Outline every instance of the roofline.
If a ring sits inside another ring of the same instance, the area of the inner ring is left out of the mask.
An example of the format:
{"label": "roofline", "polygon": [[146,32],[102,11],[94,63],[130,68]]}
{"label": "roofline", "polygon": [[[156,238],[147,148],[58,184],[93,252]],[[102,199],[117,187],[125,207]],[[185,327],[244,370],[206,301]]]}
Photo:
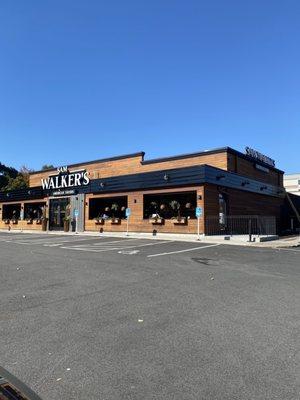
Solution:
{"label": "roofline", "polygon": [[[201,156],[206,155],[216,154],[225,152],[233,154],[252,162],[256,160],[255,159],[239,151],[227,146],[227,147],[216,148],[211,150],[204,151],[192,153],[188,153],[172,156],[158,158],[147,160],[143,160],[142,163],[144,165],[155,163],[171,161]],[[284,173],[284,171],[283,171],[263,162],[264,161],[257,160],[257,164],[258,163],[272,170],[282,173]]]}
{"label": "roofline", "polygon": [[[142,152],[139,152],[128,154],[99,159],[86,162],[75,163],[73,164],[68,164],[68,167],[73,168],[73,167],[77,167],[83,165],[88,165],[96,163],[100,163],[105,162],[118,160],[127,158],[131,158],[139,156],[141,156],[143,160],[145,153],[146,152],[140,151]],[[58,168],[53,168],[49,169],[35,171],[30,173],[30,175],[32,175],[40,173],[45,173],[58,170],[56,169]]]}
{"label": "roofline", "polygon": [[239,156],[240,157],[252,162],[255,161],[258,163],[274,171],[284,174],[284,171],[270,165],[260,160],[258,160],[256,161],[255,158],[254,158],[243,153],[230,147],[227,147],[228,152]]}
{"label": "roofline", "polygon": [[[232,148],[227,146],[228,147],[222,147],[209,150],[191,153],[187,153],[171,156],[156,158],[148,160],[144,160],[145,152],[142,151],[134,153],[94,160],[93,161],[83,162],[72,164],[68,164],[68,167],[72,168],[74,167],[78,167],[82,165],[88,165],[92,164],[118,160],[140,156],[142,157],[141,165],[145,165],[163,162],[173,161],[188,158],[196,157],[206,155],[218,154],[224,152],[233,154],[238,156],[251,162],[255,162],[255,159],[250,156]],[[256,161],[256,162],[274,171],[284,174],[284,171],[270,165],[259,160]],[[30,173],[30,175],[46,172],[56,171],[58,168],[52,168],[48,170],[41,170]]]}
{"label": "roofline", "polygon": [[218,148],[210,150],[203,151],[190,153],[185,153],[173,156],[161,157],[148,160],[143,160],[142,163],[144,165],[155,163],[170,161],[182,159],[186,158],[190,158],[200,156],[207,154],[213,154],[217,153],[226,152],[228,148],[229,147],[221,147],[223,148]]}

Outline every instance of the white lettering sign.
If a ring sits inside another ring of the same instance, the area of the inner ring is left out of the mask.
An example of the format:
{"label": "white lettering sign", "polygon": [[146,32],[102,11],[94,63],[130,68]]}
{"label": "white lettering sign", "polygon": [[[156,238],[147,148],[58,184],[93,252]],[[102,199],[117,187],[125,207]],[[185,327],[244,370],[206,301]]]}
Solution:
{"label": "white lettering sign", "polygon": [[[42,186],[44,190],[51,189],[59,189],[73,187],[77,186],[88,185],[90,181],[88,174],[85,170],[80,172],[76,172],[62,175],[62,174],[44,179],[41,179]],[[62,171],[59,172],[62,173]],[[68,167],[63,167],[66,168]]]}
{"label": "white lettering sign", "polygon": [[273,167],[275,167],[275,161],[269,157],[264,155],[261,153],[249,147],[246,147],[245,150],[247,155],[251,157],[257,159],[255,160],[261,161]]}
{"label": "white lettering sign", "polygon": [[61,167],[57,168],[57,171],[60,173],[67,173],[68,171],[68,167],[66,166]]}

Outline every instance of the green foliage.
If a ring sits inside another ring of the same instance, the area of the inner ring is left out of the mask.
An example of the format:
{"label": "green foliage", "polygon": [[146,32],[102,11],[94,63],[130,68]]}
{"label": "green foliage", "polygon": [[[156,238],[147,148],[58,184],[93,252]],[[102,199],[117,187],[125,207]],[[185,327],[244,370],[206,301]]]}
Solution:
{"label": "green foliage", "polygon": [[174,200],[169,203],[169,204],[171,208],[175,211],[177,211],[177,217],[180,218],[180,207],[181,207],[179,202],[176,200]]}
{"label": "green foliage", "polygon": [[119,209],[119,205],[117,203],[113,203],[111,206],[112,214],[112,218],[116,217],[115,216],[115,211],[116,213]]}
{"label": "green foliage", "polygon": [[169,203],[169,204],[171,208],[175,211],[178,211],[180,208],[180,203],[178,201],[174,200]]}
{"label": "green foliage", "polygon": [[20,170],[15,176],[9,176],[7,180],[7,184],[1,189],[5,191],[10,191],[29,187],[29,175],[33,170],[30,169],[25,166],[22,166]]}
{"label": "green foliage", "polygon": [[118,211],[119,207],[120,206],[116,203],[113,203],[111,207],[111,210],[116,211]]}
{"label": "green foliage", "polygon": [[42,166],[41,170],[46,171],[46,170],[50,170],[56,168],[51,164],[46,164]]}
{"label": "green foliage", "polygon": [[4,190],[5,188],[8,184],[10,178],[16,178],[18,174],[18,171],[15,169],[11,167],[7,167],[7,166],[1,163],[0,164],[0,191]]}

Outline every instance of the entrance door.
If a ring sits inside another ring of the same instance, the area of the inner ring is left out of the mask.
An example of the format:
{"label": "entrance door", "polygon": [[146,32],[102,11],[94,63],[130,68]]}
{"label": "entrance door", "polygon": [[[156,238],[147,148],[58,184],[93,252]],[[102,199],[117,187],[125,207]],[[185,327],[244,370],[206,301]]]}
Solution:
{"label": "entrance door", "polygon": [[50,200],[49,221],[49,229],[52,230],[63,230],[64,224],[64,218],[66,214],[66,209],[70,202],[69,198],[60,198],[58,199],[52,199]]}

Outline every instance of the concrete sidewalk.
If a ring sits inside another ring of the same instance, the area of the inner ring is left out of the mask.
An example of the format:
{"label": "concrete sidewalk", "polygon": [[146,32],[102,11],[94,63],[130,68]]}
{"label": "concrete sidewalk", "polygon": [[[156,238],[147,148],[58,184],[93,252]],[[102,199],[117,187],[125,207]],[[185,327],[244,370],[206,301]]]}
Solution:
{"label": "concrete sidewalk", "polygon": [[221,244],[255,247],[277,248],[288,247],[293,247],[300,246],[300,235],[279,238],[276,236],[263,236],[253,235],[252,239],[256,240],[250,243],[248,235],[226,236],[208,236],[200,235],[199,241],[197,235],[191,234],[158,233],[154,235],[151,233],[129,232],[127,236],[125,232],[106,232],[102,233],[96,232],[81,232],[76,234],[75,232],[49,231],[45,232],[41,231],[29,230],[24,231],[18,230],[9,231],[0,229],[0,231],[10,235],[23,233],[26,234],[53,235],[78,236],[107,237],[117,237],[119,238],[128,237],[140,239],[159,239],[186,242],[220,243]]}

